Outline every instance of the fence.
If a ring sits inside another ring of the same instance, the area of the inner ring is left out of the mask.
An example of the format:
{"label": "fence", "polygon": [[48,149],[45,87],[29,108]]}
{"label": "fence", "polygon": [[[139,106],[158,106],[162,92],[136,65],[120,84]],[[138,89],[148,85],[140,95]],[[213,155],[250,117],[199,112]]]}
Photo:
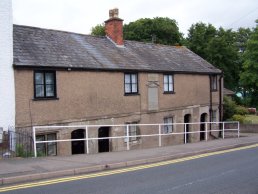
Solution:
{"label": "fence", "polygon": [[14,128],[12,128],[7,131],[2,131],[0,135],[0,158],[20,157],[29,157],[33,156],[33,141],[32,134],[28,132],[16,132]]}
{"label": "fence", "polygon": [[[89,154],[90,152],[90,141],[93,147],[94,141],[105,140],[116,140],[120,139],[120,142],[124,142],[126,145],[126,150],[130,150],[131,146],[132,146],[131,141],[140,138],[149,138],[149,142],[153,143],[157,142],[157,146],[162,146],[162,137],[169,136],[179,136],[183,139],[185,144],[189,142],[189,137],[193,134],[197,134],[199,138],[203,138],[203,140],[207,141],[209,136],[220,136],[224,139],[228,134],[232,135],[233,132],[238,138],[240,134],[239,122],[200,122],[196,123],[183,123],[149,124],[132,124],[110,125],[85,125],[63,126],[34,126],[33,128],[34,156],[37,157],[37,144],[46,144],[65,142],[71,142],[86,141],[86,153]],[[67,129],[72,128],[83,130],[85,131],[85,138],[61,139],[38,141],[36,137],[37,130],[41,130],[41,134],[45,130],[53,130]],[[124,131],[123,135],[119,135],[103,137],[91,134],[91,131],[102,128],[112,128],[115,130],[122,130]],[[136,127],[141,129],[140,133],[138,132],[132,133],[131,128],[134,128],[136,132]],[[226,124],[232,124],[227,128]],[[171,132],[166,130],[172,128]],[[213,133],[218,133],[215,135]]]}

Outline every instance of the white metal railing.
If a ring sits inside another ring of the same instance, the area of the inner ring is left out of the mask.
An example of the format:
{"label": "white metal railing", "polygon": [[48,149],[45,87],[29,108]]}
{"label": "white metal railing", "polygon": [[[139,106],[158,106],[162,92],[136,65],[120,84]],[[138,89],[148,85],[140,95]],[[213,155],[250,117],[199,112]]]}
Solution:
{"label": "white metal railing", "polygon": [[[158,137],[159,147],[163,146],[162,145],[162,136],[184,135],[184,143],[187,144],[187,134],[205,133],[205,141],[209,140],[208,139],[208,133],[213,132],[221,132],[223,140],[225,137],[225,131],[236,131],[239,139],[240,133],[239,122],[235,121],[230,122],[207,122],[185,123],[179,123],[145,124],[130,124],[108,125],[77,125],[65,126],[61,125],[55,126],[34,126],[33,129],[34,151],[34,156],[37,157],[37,153],[36,146],[39,143],[46,143],[63,142],[82,141],[86,141],[86,153],[89,154],[89,140],[112,139],[126,139],[126,146],[127,150],[130,150],[130,143],[129,139],[133,137]],[[85,138],[77,139],[61,139],[42,141],[36,141],[36,129],[58,129],[62,128],[68,128],[85,129]],[[102,137],[89,137],[89,132],[90,128],[95,128],[97,127],[124,127],[126,130],[126,135],[122,136]],[[156,126],[158,133],[146,134],[130,136],[129,133],[129,126]],[[173,126],[173,128],[179,125],[184,126],[184,132],[162,133],[162,126]],[[187,125],[193,126],[194,125],[200,125],[202,124],[205,126],[204,131],[199,130],[197,131],[187,131]],[[228,129],[225,128],[225,124],[236,124],[237,127]],[[217,129],[212,129],[208,130],[208,125],[215,125],[219,127]]]}

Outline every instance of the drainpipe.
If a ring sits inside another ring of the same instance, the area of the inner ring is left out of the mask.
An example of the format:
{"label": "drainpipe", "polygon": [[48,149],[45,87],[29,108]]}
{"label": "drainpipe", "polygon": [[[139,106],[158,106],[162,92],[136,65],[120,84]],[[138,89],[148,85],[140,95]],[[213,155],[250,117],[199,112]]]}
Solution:
{"label": "drainpipe", "polygon": [[[213,122],[212,121],[212,75],[209,75],[210,85],[210,105],[209,109],[210,117],[209,122]],[[211,123],[210,124],[210,136],[211,134]]]}
{"label": "drainpipe", "polygon": [[[223,118],[222,120],[223,114],[223,101],[222,96],[223,98],[222,90],[223,92],[223,87],[222,83],[223,84],[222,80],[224,76],[223,73],[220,75],[219,82],[219,88],[220,86],[219,91],[219,122],[221,122],[222,122]],[[222,137],[222,131],[219,132],[219,137]],[[223,124],[220,123],[220,128],[221,130],[221,125]]]}

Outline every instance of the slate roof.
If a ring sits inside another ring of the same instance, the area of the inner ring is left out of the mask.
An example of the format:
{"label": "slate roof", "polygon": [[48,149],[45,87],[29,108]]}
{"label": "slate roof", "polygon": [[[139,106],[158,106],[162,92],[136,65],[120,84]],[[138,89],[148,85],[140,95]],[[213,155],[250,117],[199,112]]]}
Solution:
{"label": "slate roof", "polygon": [[14,67],[43,67],[66,68],[71,68],[101,70],[123,71],[132,70],[136,71],[165,72],[200,73],[208,74],[213,73],[221,73],[221,71],[213,66],[209,63],[185,47],[169,46],[131,41],[125,41],[124,47],[118,47],[106,37],[98,37],[89,35],[85,35],[67,32],[25,26],[15,25],[13,26],[14,48]]}

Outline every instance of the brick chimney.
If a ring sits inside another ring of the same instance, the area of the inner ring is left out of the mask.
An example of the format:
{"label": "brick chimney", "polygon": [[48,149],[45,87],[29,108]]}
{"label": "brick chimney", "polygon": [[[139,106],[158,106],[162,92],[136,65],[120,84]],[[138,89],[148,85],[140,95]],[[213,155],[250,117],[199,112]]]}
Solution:
{"label": "brick chimney", "polygon": [[105,20],[105,30],[106,36],[108,36],[115,44],[120,46],[124,45],[123,36],[123,20],[118,17],[119,11],[116,7],[115,9],[109,10],[109,18],[106,22]]}

